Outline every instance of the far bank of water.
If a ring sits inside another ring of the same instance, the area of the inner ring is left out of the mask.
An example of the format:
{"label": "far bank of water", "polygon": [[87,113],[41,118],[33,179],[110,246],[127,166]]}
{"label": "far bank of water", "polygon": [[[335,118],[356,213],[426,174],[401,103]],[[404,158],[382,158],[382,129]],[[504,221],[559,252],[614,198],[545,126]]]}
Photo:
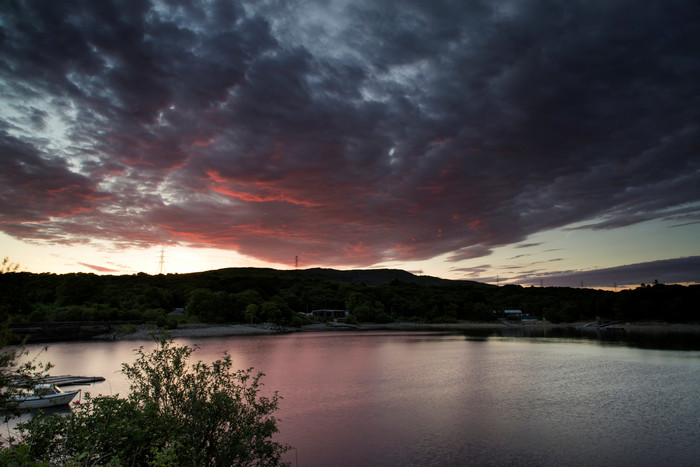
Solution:
{"label": "far bank of water", "polygon": [[[194,357],[210,362],[228,351],[237,367],[263,371],[266,391],[277,390],[281,396],[279,440],[296,447],[284,457],[294,465],[479,465],[696,465],[700,455],[700,395],[700,352],[629,347],[614,339],[602,340],[570,335],[519,336],[488,333],[379,332],[345,333],[330,332],[270,336],[180,339],[175,342],[201,346]],[[55,364],[53,374],[104,376],[108,380],[83,390],[105,394],[128,393],[128,383],[119,372],[122,363],[134,361],[133,349],[139,345],[154,346],[149,341],[53,343],[42,358]]]}

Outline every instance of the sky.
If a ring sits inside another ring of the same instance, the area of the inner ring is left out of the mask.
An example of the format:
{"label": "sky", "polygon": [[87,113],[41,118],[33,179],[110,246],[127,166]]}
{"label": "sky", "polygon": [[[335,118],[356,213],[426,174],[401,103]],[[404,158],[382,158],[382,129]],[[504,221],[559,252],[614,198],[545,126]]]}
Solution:
{"label": "sky", "polygon": [[229,267],[312,268],[400,268],[419,274],[500,284],[589,287],[621,287],[656,281],[667,283],[700,283],[700,3],[683,0],[517,0],[452,1],[220,0],[68,0],[60,2],[9,0],[0,2],[0,254],[29,272],[182,273]]}

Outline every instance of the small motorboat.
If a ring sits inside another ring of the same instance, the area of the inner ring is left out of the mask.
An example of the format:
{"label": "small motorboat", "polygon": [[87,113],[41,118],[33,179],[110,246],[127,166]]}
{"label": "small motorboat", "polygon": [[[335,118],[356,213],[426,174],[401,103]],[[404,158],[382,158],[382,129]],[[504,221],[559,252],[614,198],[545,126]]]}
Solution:
{"label": "small motorboat", "polygon": [[53,384],[40,384],[35,386],[33,391],[26,393],[13,395],[11,400],[19,409],[29,409],[42,408],[65,405],[69,404],[80,391],[80,389],[68,391],[63,391],[57,386]]}

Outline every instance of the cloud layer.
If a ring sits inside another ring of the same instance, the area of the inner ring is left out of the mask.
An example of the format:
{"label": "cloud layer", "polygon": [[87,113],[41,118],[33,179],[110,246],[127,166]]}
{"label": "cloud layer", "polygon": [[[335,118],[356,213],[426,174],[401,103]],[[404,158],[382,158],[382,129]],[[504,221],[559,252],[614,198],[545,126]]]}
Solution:
{"label": "cloud layer", "polygon": [[269,262],[290,263],[297,254],[308,264],[365,266],[392,260],[418,260],[448,253],[451,261],[482,257],[496,247],[521,242],[530,234],[575,223],[596,229],[618,228],[653,219],[669,219],[679,224],[700,222],[700,7],[692,2],[581,1],[467,2],[437,1],[384,2],[172,1],[131,2],[125,0],[41,2],[17,0],[0,6],[0,230],[18,238],[62,244],[102,239],[127,247],[171,243],[231,249]]}
{"label": "cloud layer", "polygon": [[642,283],[651,284],[655,281],[662,283],[684,283],[691,282],[700,276],[700,256],[694,256],[626,265],[615,267],[581,271],[559,271],[546,274],[542,274],[538,277],[526,276],[516,278],[522,285],[537,285],[567,287],[577,287],[581,286],[593,288],[603,287],[612,289],[621,286],[638,286]]}

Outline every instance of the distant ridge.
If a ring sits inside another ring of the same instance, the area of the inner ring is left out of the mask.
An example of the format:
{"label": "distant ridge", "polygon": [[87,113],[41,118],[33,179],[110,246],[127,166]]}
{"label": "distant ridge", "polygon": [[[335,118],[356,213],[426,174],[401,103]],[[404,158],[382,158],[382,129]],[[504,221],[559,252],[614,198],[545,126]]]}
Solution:
{"label": "distant ridge", "polygon": [[496,287],[491,285],[473,281],[445,279],[426,275],[416,275],[404,270],[396,269],[365,269],[339,270],[327,268],[314,268],[299,270],[281,270],[269,268],[226,268],[216,270],[206,271],[192,274],[206,275],[213,274],[222,274],[234,276],[256,277],[268,277],[272,276],[292,278],[324,279],[352,283],[363,283],[369,285],[387,285],[393,282],[408,283],[429,286],[461,286],[484,287]]}
{"label": "distant ridge", "polygon": [[323,268],[313,268],[299,271],[295,271],[302,275],[354,283],[365,283],[369,285],[382,285],[389,284],[395,281],[406,283],[413,283],[422,285],[441,286],[488,286],[490,285],[472,281],[443,279],[436,277],[424,275],[416,275],[404,270],[394,269],[368,269],[346,270],[339,270]]}

